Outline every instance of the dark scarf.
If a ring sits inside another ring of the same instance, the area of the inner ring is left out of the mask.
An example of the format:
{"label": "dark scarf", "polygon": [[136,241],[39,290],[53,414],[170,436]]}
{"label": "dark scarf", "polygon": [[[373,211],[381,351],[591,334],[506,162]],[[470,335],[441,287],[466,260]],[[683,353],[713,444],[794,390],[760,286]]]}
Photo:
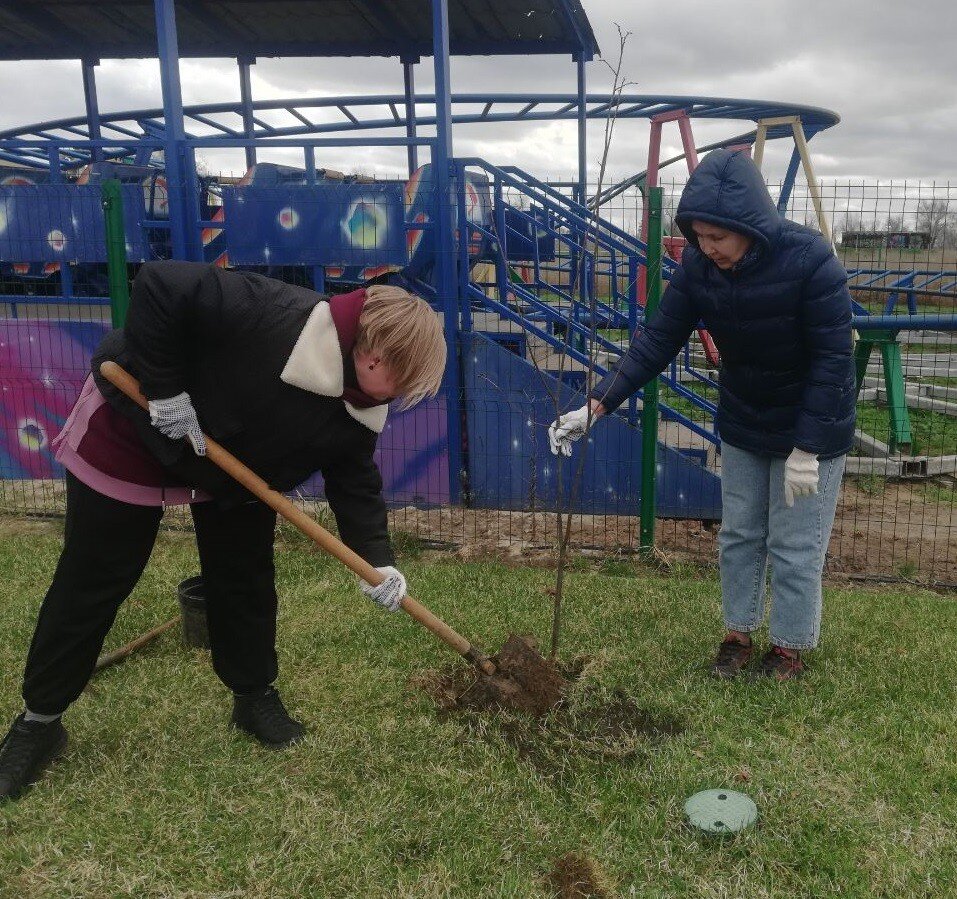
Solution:
{"label": "dark scarf", "polygon": [[360,317],[366,297],[365,289],[361,288],[350,293],[332,296],[329,300],[330,309],[343,358],[343,379],[344,387],[342,398],[357,408],[364,409],[383,405],[383,401],[371,397],[362,391],[359,386],[352,352],[356,341]]}

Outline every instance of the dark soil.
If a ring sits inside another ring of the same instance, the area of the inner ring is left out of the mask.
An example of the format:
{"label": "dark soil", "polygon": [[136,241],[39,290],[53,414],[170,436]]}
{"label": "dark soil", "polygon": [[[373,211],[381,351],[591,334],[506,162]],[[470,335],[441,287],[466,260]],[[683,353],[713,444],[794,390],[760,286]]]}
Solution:
{"label": "dark soil", "polygon": [[479,676],[473,686],[459,696],[459,702],[477,708],[501,707],[526,713],[536,717],[546,714],[560,703],[569,684],[552,663],[540,655],[532,638],[511,634],[502,649],[493,659],[497,671],[494,676]]}
{"label": "dark soil", "polygon": [[511,634],[500,652],[491,658],[497,670],[495,675],[485,675],[472,668],[455,667],[438,672],[429,672],[418,679],[416,685],[422,687],[444,710],[500,708],[540,717],[556,707],[562,700],[569,682],[553,664],[546,660],[538,651],[533,638]]}
{"label": "dark soil", "polygon": [[[512,747],[518,758],[546,777],[559,779],[581,771],[581,764],[590,761],[605,765],[612,764],[627,765],[643,760],[650,750],[684,731],[684,722],[666,710],[643,706],[619,689],[609,697],[594,690],[586,690],[577,696],[574,706],[561,707],[546,719],[532,720],[514,718],[498,720],[496,730],[503,742]],[[484,733],[481,728],[473,727],[474,733]]]}
{"label": "dark soil", "polygon": [[[827,574],[839,578],[855,574],[902,576],[902,568],[923,583],[957,584],[957,502],[927,502],[925,482],[879,480],[873,494],[864,489],[867,479],[846,478],[829,549]],[[456,556],[465,560],[491,558],[523,564],[553,565],[558,534],[554,513],[447,508],[420,510],[409,507],[390,512],[391,527],[423,539],[456,546]],[[572,515],[570,541],[572,549],[605,558],[619,553],[632,554],[638,545],[638,518],[632,516]],[[690,520],[658,520],[656,532],[657,546],[669,560],[715,564],[717,557],[717,524]]]}
{"label": "dark soil", "polygon": [[[412,686],[425,691],[441,709],[442,714],[454,717],[465,725],[463,739],[500,741],[511,748],[519,758],[544,776],[555,778],[568,774],[581,762],[629,764],[644,757],[648,750],[685,731],[685,722],[667,709],[639,703],[620,688],[608,692],[596,686],[579,687],[572,691],[588,660],[576,659],[569,663],[548,667],[565,684],[558,701],[545,709],[545,714],[527,714],[528,709],[515,704],[503,705],[501,695],[484,683],[490,680],[459,664],[424,672],[411,680]],[[503,709],[505,713],[489,716],[487,712]],[[516,710],[525,714],[507,714]]]}
{"label": "dark soil", "polygon": [[546,878],[547,884],[557,899],[610,899],[612,894],[602,881],[601,876],[590,859],[578,853],[570,852],[557,859]]}

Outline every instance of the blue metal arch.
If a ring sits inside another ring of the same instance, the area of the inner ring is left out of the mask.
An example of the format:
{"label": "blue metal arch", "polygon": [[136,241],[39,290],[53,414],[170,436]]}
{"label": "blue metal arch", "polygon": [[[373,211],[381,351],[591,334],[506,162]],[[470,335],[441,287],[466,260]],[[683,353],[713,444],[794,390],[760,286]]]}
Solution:
{"label": "blue metal arch", "polygon": [[[404,95],[380,95],[259,100],[252,103],[252,130],[248,137],[260,141],[345,132],[407,130]],[[648,119],[658,114],[684,109],[691,118],[749,121],[799,115],[809,137],[837,124],[841,117],[831,110],[779,101],[646,94],[587,94],[584,118],[604,119],[611,113],[622,119]],[[467,93],[452,95],[452,124],[563,121],[579,120],[579,98],[577,94],[502,94]],[[94,138],[86,116],[79,116],[20,126],[0,132],[0,158],[37,168],[47,168],[47,154],[35,149],[1,143],[9,141],[74,141]],[[184,107],[182,113],[186,139],[210,147],[243,134],[243,115],[250,116],[250,103],[225,102]],[[112,157],[125,155],[137,141],[161,138],[165,131],[165,119],[162,107],[100,114],[98,124],[103,141],[117,141]],[[419,128],[436,128],[435,95],[420,95],[416,97],[415,126]],[[89,161],[90,151],[73,147],[65,149],[62,163],[72,167]],[[296,123],[278,126],[263,120],[264,113],[284,112]],[[313,121],[309,112],[334,110],[338,117],[325,121]],[[789,125],[769,128],[769,139],[791,136]],[[388,109],[389,115],[383,118],[380,109]],[[420,108],[432,106],[430,113]]]}

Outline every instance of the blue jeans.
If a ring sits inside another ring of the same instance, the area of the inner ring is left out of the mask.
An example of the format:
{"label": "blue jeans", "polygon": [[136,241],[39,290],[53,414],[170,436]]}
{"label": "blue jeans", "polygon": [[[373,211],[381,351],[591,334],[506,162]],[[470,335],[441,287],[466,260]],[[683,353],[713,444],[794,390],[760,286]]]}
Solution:
{"label": "blue jeans", "polygon": [[771,589],[770,639],[775,645],[795,649],[812,649],[818,644],[822,606],[822,571],[837,504],[845,456],[820,462],[819,493],[795,500],[794,507],[786,507],[783,490],[785,459],[757,455],[726,444],[722,444],[722,490],[723,518],[718,540],[724,621],[727,629],[748,633],[757,629],[764,620],[767,570],[770,563]]}

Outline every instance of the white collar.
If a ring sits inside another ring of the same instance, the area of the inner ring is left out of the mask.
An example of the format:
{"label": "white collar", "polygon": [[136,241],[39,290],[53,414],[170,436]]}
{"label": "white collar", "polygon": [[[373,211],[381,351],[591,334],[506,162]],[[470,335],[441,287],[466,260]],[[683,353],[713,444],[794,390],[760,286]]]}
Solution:
{"label": "white collar", "polygon": [[[343,358],[329,303],[320,300],[310,314],[280,376],[283,382],[323,396],[342,397],[344,387]],[[385,425],[388,409],[388,403],[361,410],[344,400],[346,411],[356,420],[376,433],[381,433]]]}

